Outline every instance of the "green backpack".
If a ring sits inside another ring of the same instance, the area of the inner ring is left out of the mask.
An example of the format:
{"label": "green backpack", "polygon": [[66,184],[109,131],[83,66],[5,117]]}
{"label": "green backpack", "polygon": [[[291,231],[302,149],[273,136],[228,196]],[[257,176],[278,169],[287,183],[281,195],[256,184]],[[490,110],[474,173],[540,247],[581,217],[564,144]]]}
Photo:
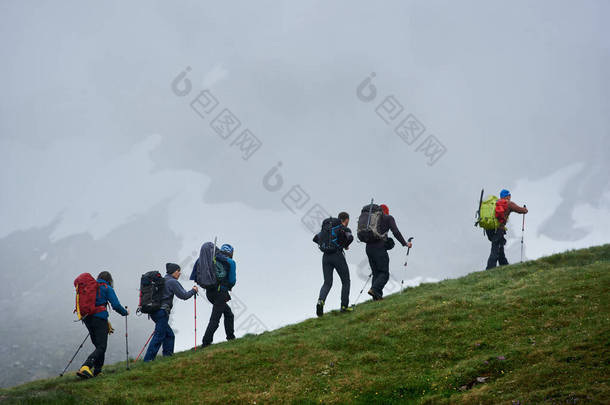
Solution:
{"label": "green backpack", "polygon": [[217,280],[224,280],[227,276],[227,272],[225,267],[222,261],[221,260],[217,260],[215,259],[214,261],[215,269]]}
{"label": "green backpack", "polygon": [[499,222],[496,217],[495,213],[496,203],[498,201],[498,197],[491,195],[486,198],[481,204],[480,208],[479,219],[477,223],[480,227],[486,230],[493,230],[498,228]]}

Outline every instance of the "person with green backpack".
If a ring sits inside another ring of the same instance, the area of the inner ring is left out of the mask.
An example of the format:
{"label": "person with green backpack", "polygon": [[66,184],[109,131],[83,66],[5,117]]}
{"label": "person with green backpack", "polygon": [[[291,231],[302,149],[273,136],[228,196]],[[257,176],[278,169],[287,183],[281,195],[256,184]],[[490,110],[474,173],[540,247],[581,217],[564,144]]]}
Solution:
{"label": "person with green backpack", "polygon": [[491,244],[491,249],[487,264],[486,270],[494,268],[499,264],[501,266],[509,264],[504,251],[504,247],[506,243],[505,235],[506,233],[506,223],[511,212],[516,212],[520,214],[524,214],[528,213],[528,209],[524,206],[522,207],[511,201],[511,192],[503,188],[500,193],[500,198],[491,196],[481,203],[477,225],[484,229],[487,237]]}

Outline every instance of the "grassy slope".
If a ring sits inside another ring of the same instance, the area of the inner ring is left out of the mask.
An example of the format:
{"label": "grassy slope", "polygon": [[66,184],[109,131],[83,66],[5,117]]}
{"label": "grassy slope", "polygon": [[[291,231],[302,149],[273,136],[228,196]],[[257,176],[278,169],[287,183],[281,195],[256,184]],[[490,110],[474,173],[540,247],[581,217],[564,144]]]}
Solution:
{"label": "grassy slope", "polygon": [[[129,371],[124,371],[124,363],[108,367],[103,377],[81,383],[72,376],[35,382],[0,392],[1,403],[55,404],[202,403],[274,403],[278,402],[309,403],[405,403],[428,404],[457,403],[610,403],[610,245],[555,255],[531,262],[408,289],[401,295],[388,296],[383,302],[368,302],[358,306],[352,315],[333,313],[270,332],[216,345],[209,349],[181,353],[170,359],[160,359],[150,364],[137,364]],[[485,383],[471,384],[478,377],[487,377]]]}

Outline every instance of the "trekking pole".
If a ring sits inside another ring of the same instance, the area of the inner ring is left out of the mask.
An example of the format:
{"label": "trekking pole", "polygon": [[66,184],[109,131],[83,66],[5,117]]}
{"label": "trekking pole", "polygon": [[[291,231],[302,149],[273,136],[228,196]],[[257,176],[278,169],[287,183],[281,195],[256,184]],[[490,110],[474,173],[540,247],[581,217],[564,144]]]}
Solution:
{"label": "trekking pole", "polygon": [[[525,214],[521,214],[523,215],[522,224],[522,228],[521,247],[521,263],[523,263],[523,259],[524,243],[524,228],[525,218]],[[524,208],[526,208],[526,206],[524,203]]]}
{"label": "trekking pole", "polygon": [[89,335],[90,337],[89,332],[83,341],[78,348],[76,352],[72,357],[67,365],[59,376],[62,378],[68,368],[71,364],[78,353],[83,346],[86,341],[89,337]]}
{"label": "trekking pole", "polygon": [[[128,344],[128,319],[127,321],[128,316],[125,316],[125,327],[126,327],[125,331],[126,349],[126,367],[128,371],[129,369],[129,362],[128,357],[129,359]],[[128,308],[126,305],[125,307],[126,311]]]}
{"label": "trekking pole", "polygon": [[476,221],[474,225],[475,227],[479,224],[481,217],[480,219],[480,214],[482,203],[483,196],[484,192],[484,189],[481,190],[481,191],[479,204],[478,209],[475,214]]}
{"label": "trekking pole", "polygon": [[195,340],[195,344],[194,348],[196,352],[197,346],[197,304],[196,306],[197,298],[197,291],[194,295],[194,326]]}
{"label": "trekking pole", "polygon": [[146,342],[144,346],[134,361],[133,361],[134,363],[137,362],[137,361],[144,350],[149,343],[152,338],[154,334],[154,330],[153,332]]}
{"label": "trekking pole", "polygon": [[356,305],[368,282],[372,276],[372,272],[371,272],[368,277],[360,292],[357,297],[352,306],[354,306]]}
{"label": "trekking pole", "polygon": [[[405,270],[405,275],[406,273],[406,269],[408,262],[408,257],[410,252],[410,248],[409,246],[406,255],[405,264],[404,262]],[[401,295],[403,291],[404,279],[404,275],[403,278],[401,281]],[[407,242],[411,242],[414,238],[415,237],[410,237]]]}

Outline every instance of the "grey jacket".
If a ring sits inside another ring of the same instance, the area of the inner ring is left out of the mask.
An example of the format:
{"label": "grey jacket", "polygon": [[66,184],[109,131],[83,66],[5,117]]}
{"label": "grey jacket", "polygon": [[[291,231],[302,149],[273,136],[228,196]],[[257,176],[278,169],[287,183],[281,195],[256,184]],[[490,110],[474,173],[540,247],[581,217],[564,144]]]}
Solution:
{"label": "grey jacket", "polygon": [[165,283],[164,292],[162,298],[162,304],[161,308],[166,310],[169,314],[173,306],[174,295],[183,300],[187,300],[195,295],[195,291],[191,289],[187,292],[182,286],[180,282],[174,278],[171,274],[166,274],[165,279]]}

